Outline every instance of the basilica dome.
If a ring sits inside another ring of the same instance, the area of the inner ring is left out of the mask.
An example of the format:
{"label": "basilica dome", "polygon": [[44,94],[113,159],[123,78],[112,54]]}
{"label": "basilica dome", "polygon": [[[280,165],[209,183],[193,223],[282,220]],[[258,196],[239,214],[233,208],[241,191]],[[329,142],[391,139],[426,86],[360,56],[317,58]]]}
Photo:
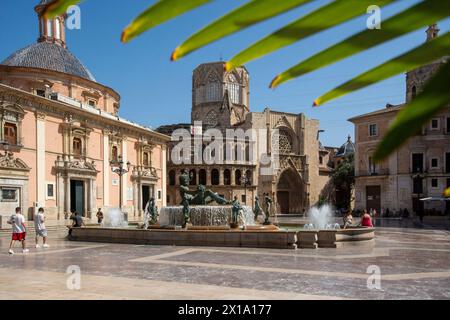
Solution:
{"label": "basilica dome", "polygon": [[84,78],[95,82],[96,80],[87,68],[81,63],[79,59],[72,54],[68,49],[58,44],[47,42],[38,42],[22,49],[18,50],[0,64],[13,67],[23,67],[45,69],[59,72]]}

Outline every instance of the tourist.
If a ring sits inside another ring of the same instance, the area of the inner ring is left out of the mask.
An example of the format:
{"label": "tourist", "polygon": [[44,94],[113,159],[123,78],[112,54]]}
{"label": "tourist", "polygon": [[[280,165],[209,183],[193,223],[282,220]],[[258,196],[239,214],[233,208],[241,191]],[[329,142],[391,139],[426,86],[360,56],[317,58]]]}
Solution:
{"label": "tourist", "polygon": [[96,215],[98,222],[98,224],[101,224],[104,218],[103,212],[102,212],[101,208],[98,208],[97,214]]}
{"label": "tourist", "polygon": [[36,232],[35,243],[36,248],[40,248],[39,241],[39,237],[43,237],[43,248],[48,248],[49,246],[47,243],[47,232],[45,224],[45,220],[44,209],[40,207],[37,213],[34,217],[35,231]]}
{"label": "tourist", "polygon": [[347,229],[347,228],[352,226],[353,224],[353,216],[351,211],[350,211],[346,212],[346,213],[344,217],[344,224],[343,229]]}
{"label": "tourist", "polygon": [[374,226],[376,223],[376,218],[378,214],[376,209],[373,209],[371,216],[372,216],[372,222]]}
{"label": "tourist", "polygon": [[423,224],[424,214],[424,210],[420,209],[418,209],[417,214],[419,217],[420,223]]}
{"label": "tourist", "polygon": [[370,215],[367,211],[368,210],[364,210],[363,213],[363,215],[361,219],[360,226],[363,227],[373,227],[372,220],[371,216]]}
{"label": "tourist", "polygon": [[6,222],[11,225],[12,225],[12,238],[9,249],[9,254],[13,255],[15,253],[12,249],[13,245],[14,245],[15,241],[19,241],[22,243],[22,247],[23,253],[28,253],[29,251],[26,247],[26,232],[25,219],[23,215],[21,213],[21,209],[22,208],[18,207],[15,209],[15,213],[11,216],[9,221]]}
{"label": "tourist", "polygon": [[80,228],[85,225],[81,214],[75,211],[76,212],[73,212],[70,218],[73,221],[72,226],[69,226],[69,237],[70,235],[71,237],[73,228]]}
{"label": "tourist", "polygon": [[388,218],[390,213],[390,212],[389,208],[387,208],[385,213],[385,217]]}

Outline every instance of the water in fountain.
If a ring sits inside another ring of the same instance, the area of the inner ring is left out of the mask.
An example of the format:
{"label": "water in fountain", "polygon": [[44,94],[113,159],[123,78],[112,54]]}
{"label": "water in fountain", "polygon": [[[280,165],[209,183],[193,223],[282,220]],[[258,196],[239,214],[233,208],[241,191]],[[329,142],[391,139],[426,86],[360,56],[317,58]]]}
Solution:
{"label": "water in fountain", "polygon": [[340,227],[337,223],[332,223],[333,219],[333,211],[330,205],[324,205],[320,207],[313,207],[308,211],[309,223],[304,226],[305,229],[324,229],[328,230],[335,229],[339,229]]}
{"label": "water in fountain", "polygon": [[124,213],[118,208],[111,208],[113,209],[109,209],[102,224],[102,227],[109,228],[120,228],[127,227],[128,223],[125,218]]}
{"label": "water in fountain", "polygon": [[[221,226],[228,225],[231,220],[232,210],[231,206],[190,206],[190,219],[193,226]],[[161,226],[179,226],[183,225],[184,219],[182,206],[172,206],[170,207],[163,207],[160,212],[159,222]],[[240,220],[240,225],[247,226],[255,224],[254,219],[254,215],[251,207],[247,206],[242,206],[243,210]]]}

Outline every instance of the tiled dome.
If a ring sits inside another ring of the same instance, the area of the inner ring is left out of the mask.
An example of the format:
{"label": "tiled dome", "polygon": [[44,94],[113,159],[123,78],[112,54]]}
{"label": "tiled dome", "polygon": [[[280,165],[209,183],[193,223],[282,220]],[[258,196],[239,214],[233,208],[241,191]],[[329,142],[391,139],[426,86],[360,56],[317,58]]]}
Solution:
{"label": "tiled dome", "polygon": [[17,51],[1,63],[3,65],[15,67],[24,67],[37,68],[56,71],[84,78],[92,81],[96,81],[95,79],[88,69],[67,49],[57,44],[45,42],[40,42]]}
{"label": "tiled dome", "polygon": [[355,152],[355,148],[354,144],[351,140],[351,138],[349,135],[348,138],[347,142],[342,145],[339,149],[335,156],[336,157],[345,157],[351,154],[354,154]]}

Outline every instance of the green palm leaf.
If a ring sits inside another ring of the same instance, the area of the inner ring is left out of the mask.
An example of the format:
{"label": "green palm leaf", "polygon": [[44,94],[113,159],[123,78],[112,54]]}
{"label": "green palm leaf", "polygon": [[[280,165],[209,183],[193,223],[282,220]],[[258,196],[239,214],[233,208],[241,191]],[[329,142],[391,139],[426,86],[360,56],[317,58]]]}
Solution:
{"label": "green palm leaf", "polygon": [[313,56],[291,68],[275,77],[270,86],[272,89],[282,83],[316,70],[388,41],[438,21],[450,15],[450,2],[439,0],[429,0],[420,3],[382,22],[382,26],[381,30],[365,30]]}
{"label": "green palm leaf", "polygon": [[207,3],[213,0],[160,0],[146,10],[141,14],[126,27],[122,33],[121,40],[123,42],[127,42],[138,36],[149,29],[194,9]]}
{"label": "green palm leaf", "polygon": [[388,156],[393,151],[398,148],[409,138],[415,135],[420,128],[425,124],[438,112],[450,104],[450,90],[447,89],[450,82],[450,63],[446,63],[430,81],[425,87],[423,92],[414,99],[410,104],[406,106],[400,111],[392,125],[377,148],[374,157],[376,161],[382,160]]}
{"label": "green palm leaf", "polygon": [[429,63],[446,55],[450,52],[450,32],[447,33],[431,41],[425,43],[398,57],[393,59],[362,74],[326,93],[314,101],[314,105],[318,106],[331,100],[376,83],[396,75],[416,68]]}
{"label": "green palm leaf", "polygon": [[273,17],[311,1],[312,0],[251,0],[251,1],[232,11],[193,35],[177,48],[172,54],[172,60],[176,60],[208,44],[238,31],[242,30],[255,24]]}
{"label": "green palm leaf", "polygon": [[368,6],[373,5],[384,6],[396,0],[383,0],[379,1],[369,0],[337,0],[293,22],[279,30],[257,42],[232,58],[226,65],[227,70],[233,69],[255,59],[301,40],[315,34],[340,24],[358,16],[366,13]]}
{"label": "green palm leaf", "polygon": [[44,16],[48,18],[52,18],[59,15],[64,14],[68,7],[75,5],[81,2],[81,0],[54,0],[48,4],[44,10]]}

